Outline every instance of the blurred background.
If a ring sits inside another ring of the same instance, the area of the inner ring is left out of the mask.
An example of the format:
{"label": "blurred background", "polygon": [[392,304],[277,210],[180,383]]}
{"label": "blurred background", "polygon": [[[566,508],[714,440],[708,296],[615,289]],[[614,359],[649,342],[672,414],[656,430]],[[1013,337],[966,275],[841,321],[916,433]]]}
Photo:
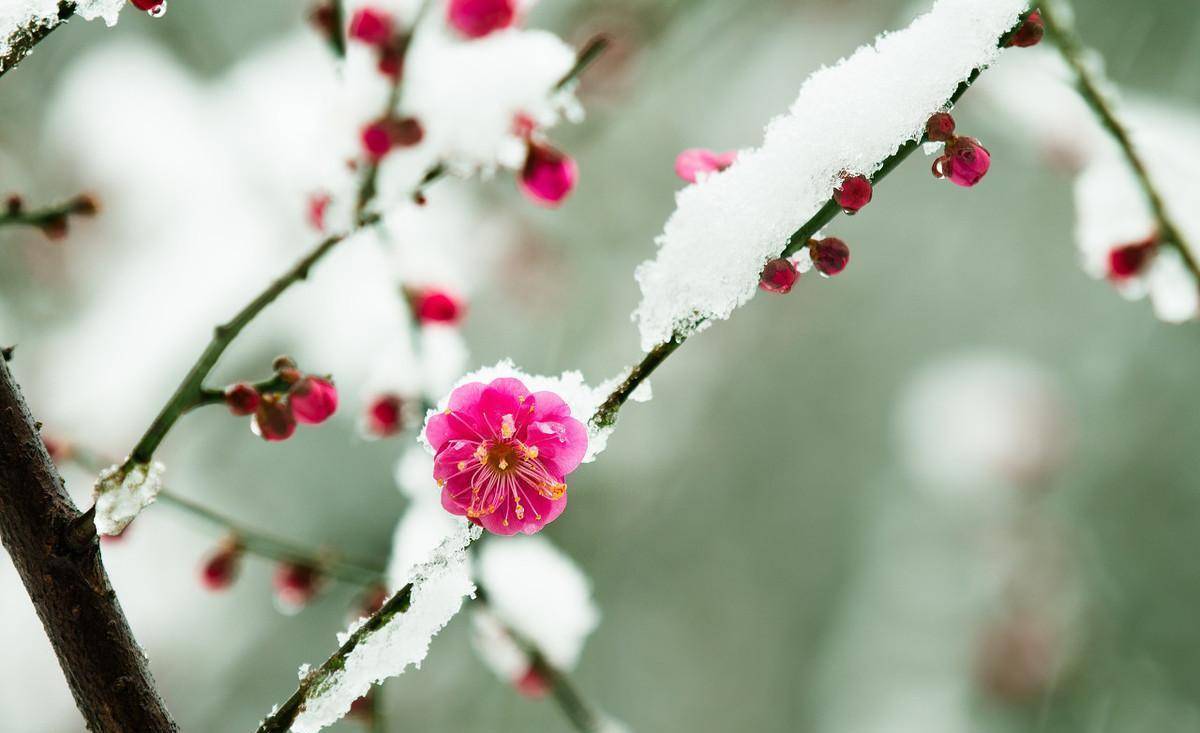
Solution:
{"label": "blurred background", "polygon": [[[853,249],[852,265],[834,280],[806,276],[788,297],[763,295],[683,348],[654,376],[654,401],[626,408],[605,455],[573,476],[570,510],[545,531],[587,573],[602,617],[573,676],[587,696],[637,731],[919,732],[1200,730],[1200,576],[1193,553],[1200,522],[1195,326],[1167,326],[1081,271],[1073,238],[1071,154],[1037,134],[1038,106],[1020,122],[1003,112],[1030,104],[1014,80],[971,91],[955,112],[961,132],[983,139],[994,159],[986,182],[968,191],[934,180],[919,155],[881,185],[870,208],[829,228]],[[173,2],[161,20],[127,8],[118,27],[71,21],[0,83],[0,189],[38,205],[90,189],[104,208],[57,243],[32,230],[0,230],[0,342],[18,344],[13,368],[47,434],[117,457],[129,448],[200,350],[208,330],[315,241],[298,223],[303,200],[277,202],[256,152],[286,140],[306,109],[274,103],[280,85],[304,83],[281,64],[277,81],[261,59],[312,34],[301,2]],[[803,78],[923,8],[903,0],[543,0],[526,21],[577,44],[603,30],[615,47],[588,75],[580,93],[588,118],[554,130],[555,141],[579,160],[580,186],[561,211],[536,210],[520,197],[510,178],[446,184],[444,196],[472,213],[457,235],[488,255],[461,263],[482,268],[463,329],[472,368],[508,357],[535,374],[578,369],[596,383],[641,357],[629,315],[640,297],[632,276],[673,208],[673,158],[683,147],[739,148],[758,144],[764,122],[790,105]],[[304,368],[337,375],[344,406],[330,423],[280,444],[265,444],[220,409],[185,418],[160,450],[172,489],[277,535],[385,563],[405,499],[395,488],[394,463],[412,436],[364,441],[356,423],[395,292],[371,290],[369,249],[346,248],[247,330],[219,366],[217,383],[261,377],[274,354],[293,353]],[[298,615],[280,615],[271,598],[271,564],[251,557],[235,586],[217,595],[202,588],[197,568],[221,535],[188,515],[156,505],[102,551],[120,598],[172,711],[185,731],[246,731],[295,688],[297,666],[326,658],[358,591],[332,583]],[[382,701],[390,731],[568,731],[552,701],[526,699],[482,666],[468,644],[469,624],[458,618],[436,639],[424,666],[388,683]],[[1200,6],[1190,0],[1077,0],[1078,28],[1125,90],[1189,110],[1200,101]],[[83,730],[65,683],[12,565],[0,560],[0,644],[12,662],[0,669],[0,729],[33,733]],[[95,70],[120,54],[146,65],[115,76]],[[68,486],[84,502],[92,476],[67,465]],[[253,127],[238,120],[260,99]]]}

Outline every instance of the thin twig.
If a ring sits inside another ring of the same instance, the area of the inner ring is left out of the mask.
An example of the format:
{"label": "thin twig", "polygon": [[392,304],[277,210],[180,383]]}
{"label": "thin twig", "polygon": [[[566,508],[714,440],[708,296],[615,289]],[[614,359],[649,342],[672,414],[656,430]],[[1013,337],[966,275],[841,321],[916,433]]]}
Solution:
{"label": "thin twig", "polygon": [[[669,340],[651,349],[597,409],[589,421],[595,428],[608,428],[614,423],[619,411],[636,389],[673,353],[685,342],[690,332],[676,331]],[[779,256],[788,257],[807,245],[811,238],[841,213],[842,209],[832,197],[791,236]],[[899,147],[896,152],[884,160],[880,167],[871,178],[872,186],[877,185],[915,151],[924,141],[923,137],[908,141]],[[983,72],[983,67],[974,70],[956,89],[947,101],[948,108],[956,104]],[[1003,48],[1011,36],[1023,23],[1029,13],[1024,13],[1014,28],[1000,38],[999,45]],[[693,325],[698,326],[708,319],[701,319]]]}
{"label": "thin twig", "polygon": [[592,65],[607,49],[611,42],[603,35],[596,35],[589,39],[582,48],[578,51],[575,63],[553,87],[554,92],[560,91],[580,78],[584,71]]}
{"label": "thin twig", "polygon": [[304,546],[249,527],[200,503],[164,489],[158,496],[159,501],[220,527],[226,532],[235,536],[240,547],[248,553],[271,560],[300,565],[317,569],[323,575],[335,578],[351,584],[367,587],[384,582],[386,569],[368,561],[347,559],[339,553],[314,551]]}
{"label": "thin twig", "polygon": [[1200,267],[1167,209],[1158,188],[1153,181],[1143,159],[1136,149],[1127,128],[1117,117],[1112,103],[1101,90],[1099,74],[1089,67],[1084,58],[1086,53],[1081,41],[1072,29],[1061,20],[1053,2],[1047,2],[1041,12],[1045,27],[1064,60],[1076,76],[1078,92],[1120,147],[1148,201],[1158,224],[1161,241],[1177,250],[1194,277],[1200,282]]}
{"label": "thin twig", "polygon": [[552,664],[538,646],[529,639],[507,624],[492,611],[488,601],[489,594],[485,588],[477,585],[476,597],[473,602],[492,616],[503,627],[505,632],[528,656],[533,669],[549,683],[553,696],[571,725],[580,733],[596,733],[601,730],[604,717],[597,707],[585,699],[578,688],[567,674]]}
{"label": "thin twig", "polygon": [[52,238],[57,238],[66,234],[69,216],[93,216],[98,210],[96,201],[91,195],[81,194],[61,203],[34,209],[26,209],[19,196],[11,196],[0,210],[0,227],[13,226],[28,226],[38,228]]}
{"label": "thin twig", "polygon": [[294,693],[276,710],[264,720],[257,729],[257,733],[286,733],[296,720],[311,692],[318,690],[338,672],[344,669],[347,658],[366,637],[382,628],[394,617],[407,612],[411,604],[413,584],[409,583],[397,592],[377,611],[373,614],[318,668],[309,673],[300,683]]}
{"label": "thin twig", "polygon": [[148,462],[167,433],[182,415],[205,402],[207,398],[203,382],[224,352],[241,331],[264,309],[292,285],[307,278],[312,267],[340,243],[362,228],[374,224],[378,219],[378,215],[370,215],[363,218],[355,229],[328,237],[322,241],[285,273],[279,277],[227,322],[216,327],[211,340],[130,454],[129,462]]}
{"label": "thin twig", "polygon": [[66,0],[62,0],[58,3],[57,18],[47,23],[43,22],[33,23],[19,29],[10,35],[8,40],[9,51],[0,57],[0,77],[16,66],[33,51],[34,47],[68,19],[73,16],[76,10],[75,3]]}

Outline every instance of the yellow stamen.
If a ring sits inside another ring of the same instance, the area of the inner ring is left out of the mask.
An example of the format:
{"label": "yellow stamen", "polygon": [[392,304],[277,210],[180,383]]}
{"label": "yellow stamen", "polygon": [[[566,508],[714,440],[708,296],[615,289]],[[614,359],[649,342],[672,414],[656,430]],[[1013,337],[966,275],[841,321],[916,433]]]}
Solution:
{"label": "yellow stamen", "polygon": [[502,437],[506,439],[512,437],[515,432],[515,422],[513,414],[505,414],[502,418],[501,433]]}

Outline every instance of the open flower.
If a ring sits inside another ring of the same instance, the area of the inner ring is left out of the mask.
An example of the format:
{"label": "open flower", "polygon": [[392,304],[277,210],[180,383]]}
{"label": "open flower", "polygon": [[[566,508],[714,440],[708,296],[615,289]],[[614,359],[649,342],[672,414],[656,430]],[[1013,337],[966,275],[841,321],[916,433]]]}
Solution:
{"label": "open flower", "polygon": [[442,490],[442,506],[454,515],[464,515],[496,534],[535,533],[560,515],[567,504],[565,477],[581,463],[587,449],[588,437],[584,425],[572,416],[568,404],[554,392],[530,392],[518,378],[499,378],[486,385],[477,381],[465,384],[452,391],[447,409],[429,419],[425,436],[435,452],[434,476]]}

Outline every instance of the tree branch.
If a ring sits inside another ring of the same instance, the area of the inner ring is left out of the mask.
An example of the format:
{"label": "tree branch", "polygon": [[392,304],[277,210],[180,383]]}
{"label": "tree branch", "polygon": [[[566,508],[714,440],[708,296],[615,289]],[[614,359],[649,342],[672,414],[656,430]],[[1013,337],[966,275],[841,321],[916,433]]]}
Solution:
{"label": "tree branch", "polygon": [[363,216],[357,228],[326,238],[285,273],[278,278],[226,323],[215,328],[212,339],[130,454],[128,462],[149,462],[164,437],[182,415],[205,402],[207,398],[203,382],[224,352],[241,331],[263,310],[293,284],[307,278],[312,267],[340,243],[362,228],[373,224],[380,218],[376,215]]}
{"label": "tree branch", "polygon": [[58,5],[57,19],[48,23],[32,23],[25,27],[18,30],[9,37],[9,51],[0,58],[0,77],[16,66],[31,53],[35,45],[45,38],[65,21],[74,15],[76,8],[74,3],[67,0],[61,0]]}
{"label": "tree branch", "polygon": [[59,660],[79,710],[93,733],[170,733],[178,730],[156,691],[142,650],[138,647],[100,561],[95,530],[89,513],[81,513],[72,505],[7,364],[0,360],[0,469],[0,536],[24,583]]}
{"label": "tree branch", "polygon": [[[653,348],[631,371],[629,375],[606,399],[597,409],[589,423],[595,428],[608,428],[615,422],[618,412],[632,394],[653,372],[656,368],[681,346],[688,337],[687,333],[676,331],[671,339]],[[788,257],[807,245],[811,238],[843,211],[832,196],[809,220],[790,236],[786,245],[781,252],[780,257]],[[906,141],[892,155],[885,159],[871,179],[872,187],[876,186],[916,150],[924,141],[924,137]],[[956,89],[946,103],[947,109],[957,103],[983,72],[983,67],[974,70]],[[1011,36],[1023,23],[1029,13],[1025,13],[1014,27],[999,39],[999,46],[1004,47]],[[702,319],[697,326],[708,319]]]}
{"label": "tree branch", "polygon": [[1117,117],[1112,105],[1101,90],[1099,75],[1090,70],[1084,59],[1085,51],[1080,39],[1058,16],[1053,2],[1047,2],[1041,13],[1045,27],[1064,60],[1076,76],[1078,92],[1117,143],[1132,169],[1151,207],[1154,216],[1157,220],[1162,241],[1177,250],[1194,277],[1200,282],[1200,266],[1187,245],[1181,231],[1175,224],[1157,187],[1151,177],[1143,159],[1137,151],[1126,127]]}
{"label": "tree branch", "polygon": [[334,674],[344,668],[347,658],[365,637],[379,630],[397,615],[405,613],[410,608],[413,586],[410,582],[397,592],[357,630],[318,668],[310,673],[302,680],[294,693],[275,711],[260,724],[257,733],[287,733],[301,711],[310,691],[317,689]]}

